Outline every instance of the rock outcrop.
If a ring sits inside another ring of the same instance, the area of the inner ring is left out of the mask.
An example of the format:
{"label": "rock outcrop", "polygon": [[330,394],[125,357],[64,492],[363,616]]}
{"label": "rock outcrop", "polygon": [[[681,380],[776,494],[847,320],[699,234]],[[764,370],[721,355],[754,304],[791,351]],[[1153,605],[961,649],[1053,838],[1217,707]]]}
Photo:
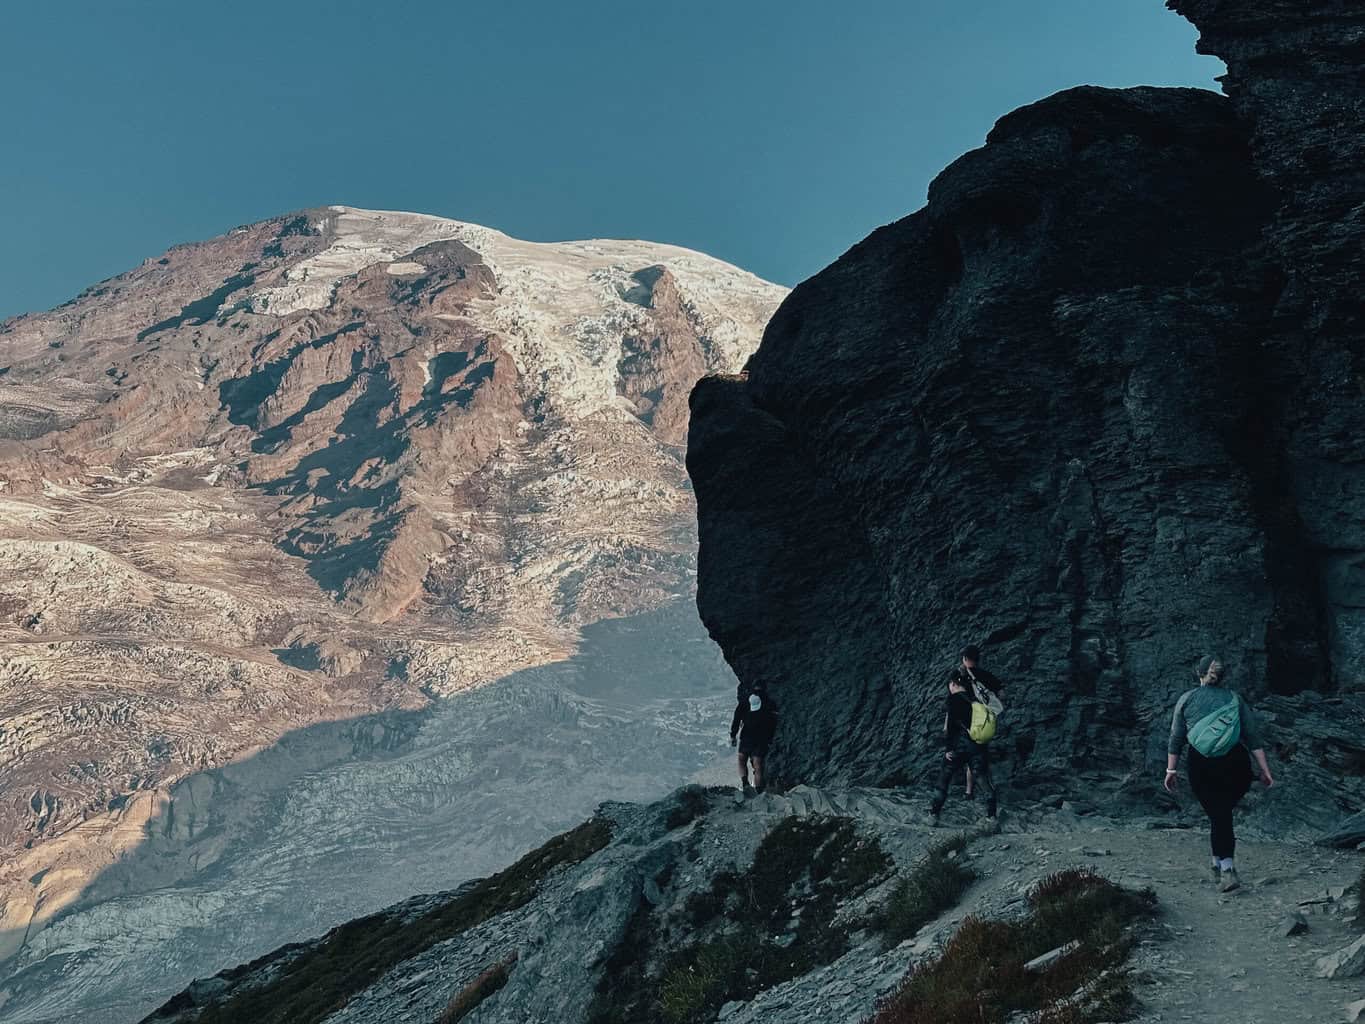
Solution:
{"label": "rock outcrop", "polygon": [[1263,802],[1296,829],[1314,830],[1359,807],[1365,781],[1365,406],[1365,171],[1365,90],[1359,76],[1365,15],[1357,4],[1172,0],[1203,32],[1202,48],[1228,60],[1227,95],[1177,89],[1072,89],[1003,117],[982,148],[960,158],[932,183],[926,208],[873,234],[792,293],[774,317],[744,377],[708,377],[695,388],[688,458],[700,513],[699,610],[740,679],[764,679],[779,693],[785,716],[780,771],[798,778],[876,780],[930,769],[947,672],[964,642],[983,643],[989,667],[1006,680],[1007,729],[995,749],[1016,788],[1119,793],[1156,802],[1170,709],[1201,654],[1218,653],[1232,665],[1232,681],[1271,718],[1272,755],[1289,784]]}

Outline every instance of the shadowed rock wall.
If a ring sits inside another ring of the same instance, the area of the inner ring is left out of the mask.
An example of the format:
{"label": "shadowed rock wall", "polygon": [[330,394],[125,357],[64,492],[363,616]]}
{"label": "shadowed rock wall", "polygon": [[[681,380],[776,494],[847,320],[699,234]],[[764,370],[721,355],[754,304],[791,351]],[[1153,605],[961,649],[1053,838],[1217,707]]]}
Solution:
{"label": "shadowed rock wall", "polygon": [[[775,315],[744,377],[703,379],[694,392],[688,463],[699,499],[701,616],[742,679],[766,678],[782,695],[781,772],[804,777],[873,780],[929,769],[942,713],[943,677],[963,642],[984,642],[988,665],[1007,680],[1008,727],[995,749],[1016,786],[1088,788],[1106,781],[1143,800],[1154,799],[1170,709],[1201,653],[1218,651],[1233,664],[1233,683],[1259,703],[1301,787],[1273,800],[1305,826],[1330,819],[1356,800],[1336,779],[1365,767],[1352,727],[1361,709],[1365,543],[1358,220],[1365,188],[1342,148],[1361,146],[1362,79],[1346,70],[1365,19],[1339,4],[1266,5],[1278,35],[1266,41],[1247,5],[1180,3],[1230,63],[1232,100],[1199,90],[1075,88],[1014,112],[932,183],[926,209],[877,231],[794,292]],[[1337,40],[1354,39],[1329,53],[1305,52],[1306,40]]]}

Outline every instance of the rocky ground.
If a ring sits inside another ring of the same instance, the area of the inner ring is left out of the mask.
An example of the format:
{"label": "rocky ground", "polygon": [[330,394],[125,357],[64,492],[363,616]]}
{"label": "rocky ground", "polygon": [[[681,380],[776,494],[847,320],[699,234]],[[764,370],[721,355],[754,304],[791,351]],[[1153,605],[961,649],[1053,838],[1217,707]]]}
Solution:
{"label": "rocky ground", "polygon": [[[1193,816],[1155,816],[1138,822],[1037,804],[1007,807],[996,831],[981,832],[980,805],[950,804],[940,829],[928,826],[923,797],[896,790],[799,788],[738,802],[719,788],[704,792],[694,817],[677,815],[679,796],[648,807],[607,804],[600,813],[614,826],[607,848],[549,877],[537,898],[394,966],[324,1018],[329,1022],[435,1022],[445,1006],[482,971],[517,953],[507,984],[464,1019],[480,1023],[604,1019],[602,999],[624,1002],[633,984],[620,945],[644,941],[634,922],[642,906],[659,932],[687,916],[688,901],[707,891],[717,873],[730,868],[745,876],[766,833],[786,821],[849,818],[863,836],[876,836],[903,875],[937,842],[961,829],[973,836],[959,858],[976,876],[958,902],[890,950],[872,930],[854,930],[848,950],[832,962],[761,992],[752,1000],[727,1002],[706,1020],[812,1022],[865,1020],[911,966],[936,956],[966,916],[1007,917],[1020,912],[1026,893],[1043,878],[1070,866],[1088,865],[1124,886],[1153,889],[1159,901],[1156,921],[1142,930],[1131,960],[1140,1021],[1272,1022],[1341,1019],[1347,1004],[1360,997],[1360,978],[1317,978],[1317,961],[1361,937],[1355,919],[1361,856],[1262,837],[1243,837],[1238,857],[1245,884],[1239,892],[1220,896],[1206,875],[1206,834]],[[226,998],[281,974],[295,949],[241,972],[195,985],[157,1020],[192,1021],[214,1007],[233,1008]],[[840,902],[834,921],[858,921],[887,899],[894,877]],[[403,912],[410,915],[438,904],[450,896],[417,899]],[[1297,934],[1287,934],[1296,914],[1303,918]],[[798,916],[783,927],[796,934]]]}

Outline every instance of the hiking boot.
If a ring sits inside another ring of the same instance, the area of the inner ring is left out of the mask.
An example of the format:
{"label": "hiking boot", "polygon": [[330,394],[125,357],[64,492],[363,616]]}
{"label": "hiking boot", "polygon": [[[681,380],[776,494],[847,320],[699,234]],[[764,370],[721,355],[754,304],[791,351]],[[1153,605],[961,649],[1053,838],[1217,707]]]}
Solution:
{"label": "hiking boot", "polygon": [[759,795],[765,794],[766,788],[766,783],[754,786],[754,792]]}
{"label": "hiking boot", "polygon": [[1211,865],[1211,881],[1216,885],[1221,882],[1221,868],[1216,862]]}
{"label": "hiking boot", "polygon": [[746,780],[743,782],[741,787],[743,796],[747,798],[754,795],[755,791],[753,786]]}
{"label": "hiking boot", "polygon": [[940,811],[931,809],[929,818],[931,827],[935,827],[936,828],[940,826]]}
{"label": "hiking boot", "polygon": [[993,797],[988,800],[986,813],[988,818],[992,819],[996,818],[998,809],[996,799]]}
{"label": "hiking boot", "polygon": [[1230,892],[1240,888],[1240,880],[1235,867],[1223,870],[1220,874],[1219,892],[1224,893]]}

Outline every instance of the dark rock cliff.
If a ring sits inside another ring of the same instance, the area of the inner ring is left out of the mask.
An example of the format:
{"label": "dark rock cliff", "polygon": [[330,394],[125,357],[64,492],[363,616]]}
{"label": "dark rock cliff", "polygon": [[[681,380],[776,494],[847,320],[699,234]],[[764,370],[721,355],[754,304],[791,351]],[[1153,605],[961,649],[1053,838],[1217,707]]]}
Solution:
{"label": "dark rock cliff", "polygon": [[923,772],[932,762],[946,672],[963,642],[984,643],[988,665],[1006,680],[1009,717],[996,756],[1016,788],[1118,789],[1140,801],[1155,800],[1171,706],[1204,652],[1230,660],[1236,685],[1260,706],[1289,785],[1263,801],[1308,828],[1359,804],[1365,752],[1365,402],[1361,242],[1365,235],[1365,77],[1365,10],[1342,3],[1172,1],[1228,64],[1227,97],[1196,90],[1075,88],[1014,112],[932,183],[926,208],[876,232],[792,293],[773,319],[745,376],[704,379],[693,392],[688,461],[700,504],[700,614],[741,679],[764,679],[781,694],[780,772],[795,777],[870,781]]}

